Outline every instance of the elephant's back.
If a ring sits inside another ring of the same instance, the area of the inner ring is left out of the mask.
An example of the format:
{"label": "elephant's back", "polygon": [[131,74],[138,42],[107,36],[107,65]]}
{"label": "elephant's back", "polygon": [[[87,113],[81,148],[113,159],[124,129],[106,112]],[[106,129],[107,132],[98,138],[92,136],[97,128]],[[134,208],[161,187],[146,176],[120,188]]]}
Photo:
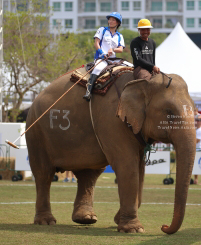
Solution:
{"label": "elephant's back", "polygon": [[[73,109],[74,113],[79,115],[81,111],[89,111],[89,106],[83,98],[86,90],[84,87],[77,84],[62,98],[60,99],[61,96],[75,84],[69,80],[72,74],[73,73],[68,74],[65,74],[56,79],[37,96],[32,105],[29,111],[27,119],[27,127],[32,123],[39,117],[52,105],[58,100],[58,102],[52,107],[53,109],[64,110],[69,109],[67,110]],[[120,78],[118,78],[116,82],[117,86],[113,86],[109,90],[105,96],[93,95],[98,97],[97,100],[105,101],[106,105],[113,97],[117,97],[117,89],[120,95],[122,91],[126,82],[133,79],[133,76],[131,72],[123,74]],[[75,111],[76,107],[78,109]]]}

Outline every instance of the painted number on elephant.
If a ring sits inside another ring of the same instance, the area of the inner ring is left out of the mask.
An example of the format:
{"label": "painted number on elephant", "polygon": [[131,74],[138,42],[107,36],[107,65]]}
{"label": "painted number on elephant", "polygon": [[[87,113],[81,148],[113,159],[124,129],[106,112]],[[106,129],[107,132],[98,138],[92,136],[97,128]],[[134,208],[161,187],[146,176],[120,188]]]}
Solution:
{"label": "painted number on elephant", "polygon": [[[55,109],[51,109],[50,112],[50,128],[53,129],[54,127],[53,123],[55,118],[56,121],[58,118],[59,113],[60,115],[60,110]],[[59,123],[59,128],[63,130],[67,130],[70,126],[70,121],[68,117],[68,116],[70,113],[70,111],[68,110],[63,110],[62,113],[64,114],[62,118],[64,119],[62,120],[67,120],[67,126],[65,126],[65,127],[60,124]],[[64,123],[66,123],[65,121]]]}

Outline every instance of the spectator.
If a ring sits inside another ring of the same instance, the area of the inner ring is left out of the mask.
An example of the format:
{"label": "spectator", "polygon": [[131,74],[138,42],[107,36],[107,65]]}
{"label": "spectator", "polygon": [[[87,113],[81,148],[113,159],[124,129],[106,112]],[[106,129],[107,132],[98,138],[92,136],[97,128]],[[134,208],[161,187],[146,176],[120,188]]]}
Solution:
{"label": "spectator", "polygon": [[[201,116],[200,114],[196,114],[198,115],[195,115],[195,124],[197,129],[196,130],[196,151],[201,151]],[[194,184],[198,184],[198,175],[195,175],[194,178]]]}
{"label": "spectator", "polygon": [[62,181],[65,182],[70,182],[70,174],[71,172],[72,182],[76,183],[74,182],[76,182],[75,175],[74,176],[73,172],[69,171],[66,171],[66,178]]}
{"label": "spectator", "polygon": [[195,107],[194,112],[195,117],[197,116],[195,115],[200,115],[199,111],[198,113],[198,109],[199,108]]}

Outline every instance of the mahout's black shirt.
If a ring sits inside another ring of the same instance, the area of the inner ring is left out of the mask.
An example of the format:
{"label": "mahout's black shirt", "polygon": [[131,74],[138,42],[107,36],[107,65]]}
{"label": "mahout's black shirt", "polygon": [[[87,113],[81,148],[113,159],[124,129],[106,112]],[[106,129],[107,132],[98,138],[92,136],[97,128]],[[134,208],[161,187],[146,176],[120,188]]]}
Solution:
{"label": "mahout's black shirt", "polygon": [[148,41],[145,41],[140,38],[141,37],[136,37],[131,41],[130,48],[133,59],[134,68],[136,68],[139,66],[147,70],[151,73],[155,64],[155,53],[156,45],[154,41],[150,38],[148,38]]}

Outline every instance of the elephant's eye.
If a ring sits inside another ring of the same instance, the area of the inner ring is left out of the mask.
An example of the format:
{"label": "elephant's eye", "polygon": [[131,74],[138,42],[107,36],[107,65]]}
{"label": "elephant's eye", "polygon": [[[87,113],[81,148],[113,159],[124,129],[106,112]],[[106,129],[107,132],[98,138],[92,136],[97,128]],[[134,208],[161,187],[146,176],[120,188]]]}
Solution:
{"label": "elephant's eye", "polygon": [[166,108],[166,111],[167,115],[174,115],[173,111],[169,108]]}

